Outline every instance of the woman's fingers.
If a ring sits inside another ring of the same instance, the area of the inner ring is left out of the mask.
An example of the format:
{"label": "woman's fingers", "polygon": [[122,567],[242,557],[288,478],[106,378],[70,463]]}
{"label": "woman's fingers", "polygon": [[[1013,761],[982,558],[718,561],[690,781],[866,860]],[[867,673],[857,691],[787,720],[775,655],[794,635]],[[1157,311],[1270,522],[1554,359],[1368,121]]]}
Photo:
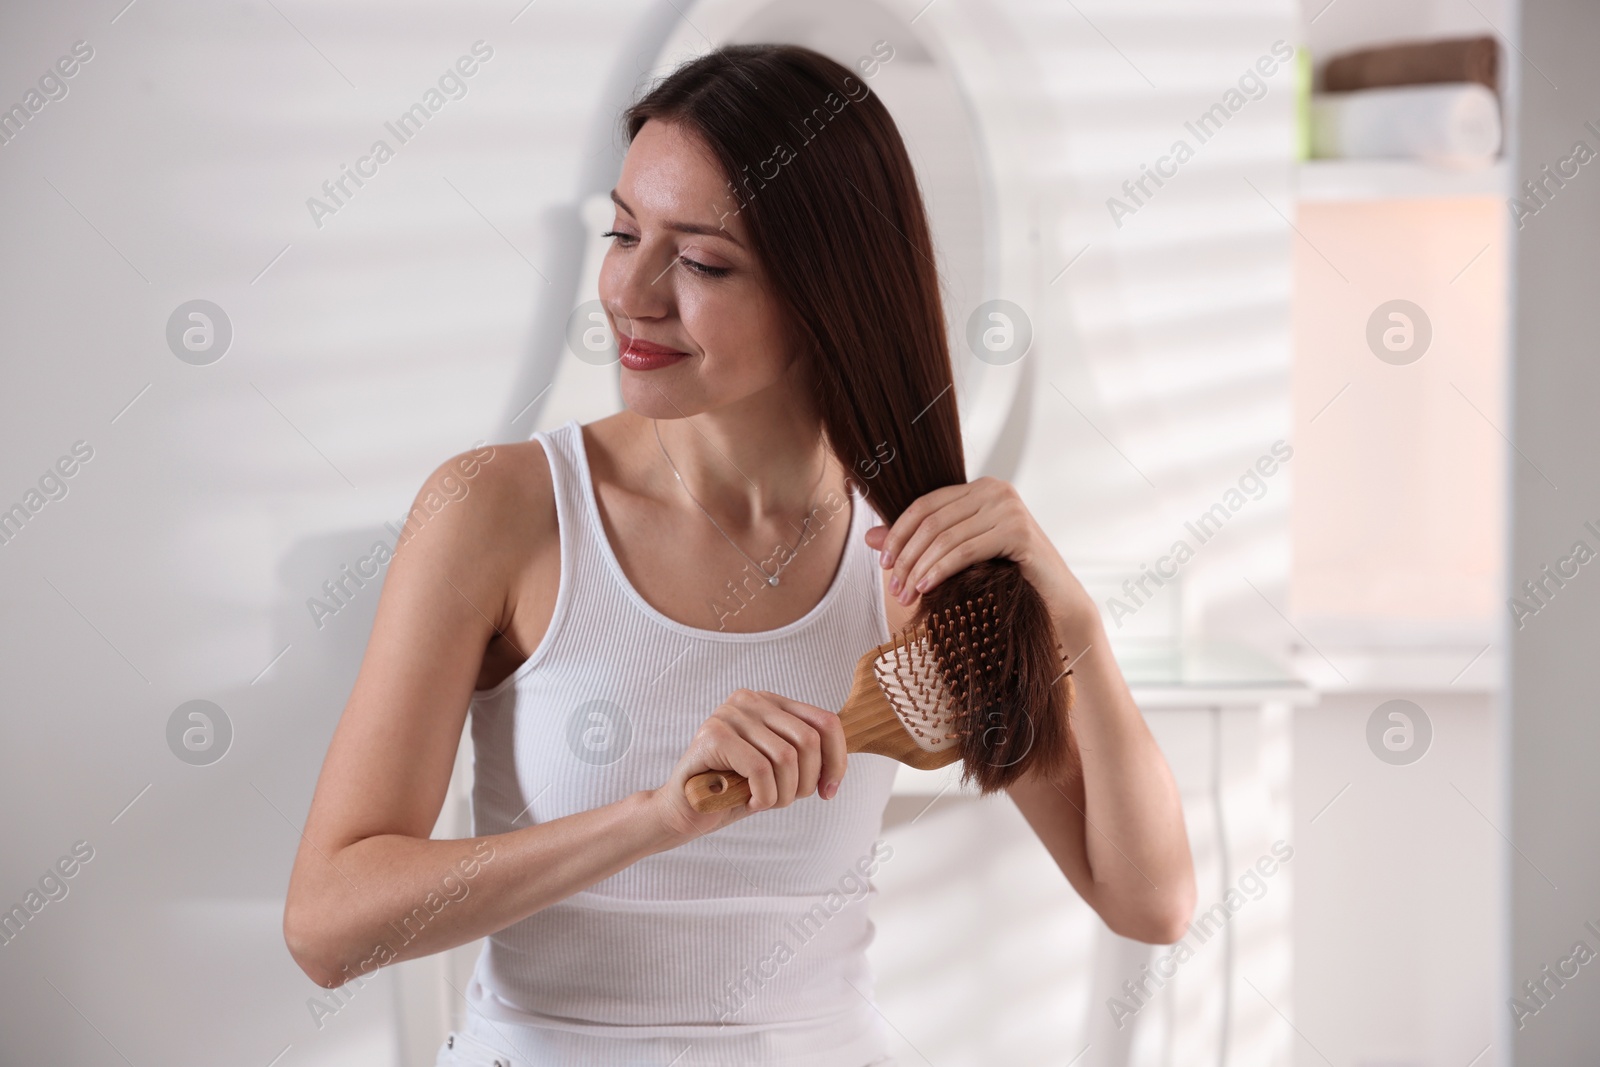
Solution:
{"label": "woman's fingers", "polygon": [[789,806],[797,798],[809,796],[826,787],[825,796],[832,797],[844,772],[846,759],[844,733],[835,713],[773,693],[739,690],[713,714],[726,730],[717,740],[718,754],[751,783],[752,810]]}
{"label": "woman's fingers", "polygon": [[798,782],[798,755],[788,740],[760,721],[752,721],[745,725],[745,738],[761,752],[767,762],[762,783],[770,784],[769,788],[752,792],[753,807],[758,810],[789,805],[795,799]]}
{"label": "woman's fingers", "polygon": [[816,791],[820,766],[820,740],[815,730],[803,720],[785,712],[768,721],[766,725],[779,746],[775,756],[775,765],[781,765],[785,772],[793,772],[793,792],[786,794],[786,802],[811,795]]}
{"label": "woman's fingers", "polygon": [[751,792],[750,809],[769,806],[778,794],[777,780],[770,760],[764,751],[749,740],[744,729],[732,719],[714,715],[701,730],[710,744],[703,758],[709,767],[730,769],[748,780]]}
{"label": "woman's fingers", "polygon": [[818,765],[814,777],[809,779],[802,775],[802,782],[810,781],[824,798],[831,798],[836,792],[847,767],[847,741],[838,715],[825,709],[773,693],[765,693],[780,707],[809,726],[817,742]]}

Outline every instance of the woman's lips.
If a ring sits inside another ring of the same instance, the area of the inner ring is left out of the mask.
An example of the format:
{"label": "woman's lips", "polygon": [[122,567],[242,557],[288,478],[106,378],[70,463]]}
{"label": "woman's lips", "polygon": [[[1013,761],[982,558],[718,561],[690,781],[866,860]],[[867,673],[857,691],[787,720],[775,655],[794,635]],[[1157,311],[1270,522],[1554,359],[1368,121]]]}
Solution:
{"label": "woman's lips", "polygon": [[688,353],[619,333],[618,338],[621,364],[628,369],[643,371],[657,369],[671,365],[687,357]]}

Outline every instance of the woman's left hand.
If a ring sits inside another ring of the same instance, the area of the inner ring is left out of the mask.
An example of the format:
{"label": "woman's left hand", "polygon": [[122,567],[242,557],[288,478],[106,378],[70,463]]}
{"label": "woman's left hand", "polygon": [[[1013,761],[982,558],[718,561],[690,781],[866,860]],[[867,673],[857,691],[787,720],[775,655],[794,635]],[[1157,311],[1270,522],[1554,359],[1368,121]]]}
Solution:
{"label": "woman's left hand", "polygon": [[[1115,933],[1154,944],[1170,944],[1180,939],[1195,909],[1195,879],[1179,794],[1170,770],[1112,656],[1103,651],[1079,664],[1075,693],[1081,709],[1071,714],[1083,772],[1066,780],[1040,780],[1027,775],[1006,790],[1069,881]],[[966,484],[943,487],[918,498],[890,527],[873,527],[864,536],[891,575],[888,590],[905,608],[953,574],[975,563],[999,557],[1010,558],[1044,598],[1068,665],[1076,663],[1097,644],[1108,644],[1098,609],[1010,484],[986,476]]]}
{"label": "woman's left hand", "polygon": [[867,545],[880,551],[880,564],[891,571],[889,591],[903,605],[909,606],[945,579],[975,563],[1002,556],[1018,563],[1023,575],[1044,598],[1063,640],[1090,633],[1101,624],[1097,607],[1051,543],[1011,484],[989,476],[971,482],[943,487],[917,498],[891,527],[877,526],[866,532]]}

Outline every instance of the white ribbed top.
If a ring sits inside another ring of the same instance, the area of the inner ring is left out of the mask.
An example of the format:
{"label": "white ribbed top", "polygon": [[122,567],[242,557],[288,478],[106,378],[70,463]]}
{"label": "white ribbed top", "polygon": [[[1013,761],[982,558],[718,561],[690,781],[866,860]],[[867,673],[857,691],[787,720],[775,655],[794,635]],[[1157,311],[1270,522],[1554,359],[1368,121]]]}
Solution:
{"label": "white ribbed top", "polygon": [[[893,852],[877,838],[897,763],[884,757],[852,753],[839,793],[828,801],[816,796],[752,816],[675,849],[651,856],[490,936],[467,994],[472,1011],[499,1024],[551,1027],[593,1057],[619,1038],[676,1038],[703,1054],[721,1047],[747,1057],[782,1037],[816,1056],[782,1062],[862,1064],[879,1048],[865,950],[872,938],[870,876]],[[652,608],[628,581],[605,535],[597,507],[580,427],[576,421],[536,435],[551,465],[560,533],[560,586],[548,631],[523,665],[498,685],[472,694],[471,726],[475,757],[474,834],[491,836],[600,806],[665,782],[700,724],[736,688],[769,690],[837,712],[847,697],[858,656],[888,639],[878,566],[862,535],[879,518],[855,492],[827,521],[850,523],[842,560],[821,601],[800,619],[772,631],[736,633],[684,625]]]}

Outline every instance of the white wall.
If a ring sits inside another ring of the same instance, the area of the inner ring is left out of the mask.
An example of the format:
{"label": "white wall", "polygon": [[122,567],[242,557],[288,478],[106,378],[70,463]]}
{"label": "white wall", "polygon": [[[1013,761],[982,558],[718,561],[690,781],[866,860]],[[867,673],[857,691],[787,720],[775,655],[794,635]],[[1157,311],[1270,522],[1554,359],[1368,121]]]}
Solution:
{"label": "white wall", "polygon": [[[394,1062],[399,1038],[390,972],[318,1029],[305,1002],[316,990],[289,960],[279,934],[282,894],[317,770],[366,643],[377,585],[318,628],[305,601],[380,536],[435,464],[479,439],[513,440],[569,417],[568,409],[531,403],[551,379],[583,261],[582,198],[608,186],[618,153],[608,125],[678,17],[669,3],[421,5],[139,2],[125,9],[0,9],[0,104],[8,104],[80,38],[95,55],[0,153],[0,199],[4,204],[0,507],[18,500],[79,439],[95,454],[0,553],[6,679],[0,904],[15,901],[77,840],[91,842],[95,856],[0,956],[2,1059],[20,1062],[307,1065]],[[992,462],[1015,477],[1071,561],[1137,567],[1289,426],[1287,228],[1287,81],[1279,81],[1138,215],[1116,228],[1104,204],[1293,24],[1288,3],[1011,3],[934,5],[917,23],[958,56],[1005,46],[968,88],[1001,130],[1054,129],[1051,137],[994,145],[1011,197],[990,205],[1013,250],[996,258],[1001,279],[1032,278],[1041,343],[1013,438]],[[1240,576],[1283,604],[1287,502],[1273,496],[1198,566],[1190,630],[1284,648],[1292,637]],[[454,99],[319,228],[305,204],[479,38],[495,53]],[[234,330],[228,353],[207,367],[178,360],[164,337],[173,310],[198,297],[222,306]],[[218,703],[234,730],[226,757],[207,767],[181,763],[165,738],[174,709],[195,698]],[[1324,990],[1365,973],[1331,970],[1301,978]],[[1454,943],[1442,930],[1424,952]]]}
{"label": "white wall", "polygon": [[[1441,689],[1325,695],[1317,708],[1297,715],[1295,731],[1295,1025],[1306,1037],[1295,1042],[1296,1064],[1348,1067],[1439,1067],[1452,1064],[1486,1067],[1510,1063],[1496,1026],[1503,1006],[1498,996],[1499,924],[1504,895],[1499,883],[1501,842],[1496,826],[1502,791],[1491,698],[1482,693],[1457,694]],[[1423,758],[1405,767],[1383,763],[1368,749],[1365,724],[1377,705],[1396,697],[1421,705],[1433,724],[1433,742]]]}
{"label": "white wall", "polygon": [[[1594,847],[1600,792],[1593,755],[1600,743],[1593,697],[1596,687],[1595,637],[1600,631],[1600,587],[1583,572],[1562,589],[1549,584],[1547,603],[1519,629],[1508,623],[1510,662],[1509,724],[1503,742],[1511,782],[1505,819],[1513,849],[1503,851],[1511,897],[1510,947],[1503,979],[1505,997],[1517,996],[1536,1013],[1514,1028],[1508,1004],[1501,1021],[1515,1045],[1515,1062],[1524,1065],[1589,1061],[1600,1044],[1600,983],[1589,964],[1564,986],[1549,983],[1544,1007],[1521,991],[1523,982],[1543,979],[1542,967],[1561,968],[1579,940],[1600,953],[1600,942],[1584,923],[1600,924],[1600,854]],[[1600,229],[1600,184],[1590,164],[1551,197],[1516,233],[1512,439],[1519,449],[1513,467],[1508,592],[1517,592],[1581,539],[1594,549],[1600,542],[1582,524],[1600,521],[1600,487],[1592,460],[1600,449],[1593,404],[1600,387],[1592,352],[1598,326],[1593,237]],[[1576,140],[1600,150],[1600,139],[1584,122],[1600,122],[1600,85],[1592,55],[1600,34],[1600,13],[1593,6],[1524,0],[1521,24],[1522,48],[1539,71],[1525,69],[1514,177],[1519,184],[1572,153]]]}
{"label": "white wall", "polygon": [[[317,989],[290,961],[279,933],[283,891],[316,774],[364,647],[377,586],[317,629],[305,601],[404,512],[428,470],[477,439],[524,438],[534,427],[525,407],[558,347],[572,262],[576,197],[597,150],[611,82],[631,88],[644,4],[536,5],[512,23],[518,4],[141,3],[130,6],[6,5],[0,13],[0,99],[8,104],[80,38],[95,55],[0,154],[4,222],[0,498],[9,507],[80,438],[95,455],[0,554],[6,679],[0,899],[9,905],[79,838],[96,849],[64,900],[48,905],[0,955],[0,1061],[33,1063],[266,1064],[289,1046],[278,1066],[391,1061],[396,1040],[389,973],[318,1029],[305,1002]],[[448,104],[319,230],[305,202],[481,38],[495,53]],[[210,767],[184,765],[167,749],[166,723],[178,705],[198,697],[220,704],[234,727],[231,751]],[[180,362],[163,337],[169,314],[194,297],[219,303],[233,323],[232,348],[210,367]]]}

